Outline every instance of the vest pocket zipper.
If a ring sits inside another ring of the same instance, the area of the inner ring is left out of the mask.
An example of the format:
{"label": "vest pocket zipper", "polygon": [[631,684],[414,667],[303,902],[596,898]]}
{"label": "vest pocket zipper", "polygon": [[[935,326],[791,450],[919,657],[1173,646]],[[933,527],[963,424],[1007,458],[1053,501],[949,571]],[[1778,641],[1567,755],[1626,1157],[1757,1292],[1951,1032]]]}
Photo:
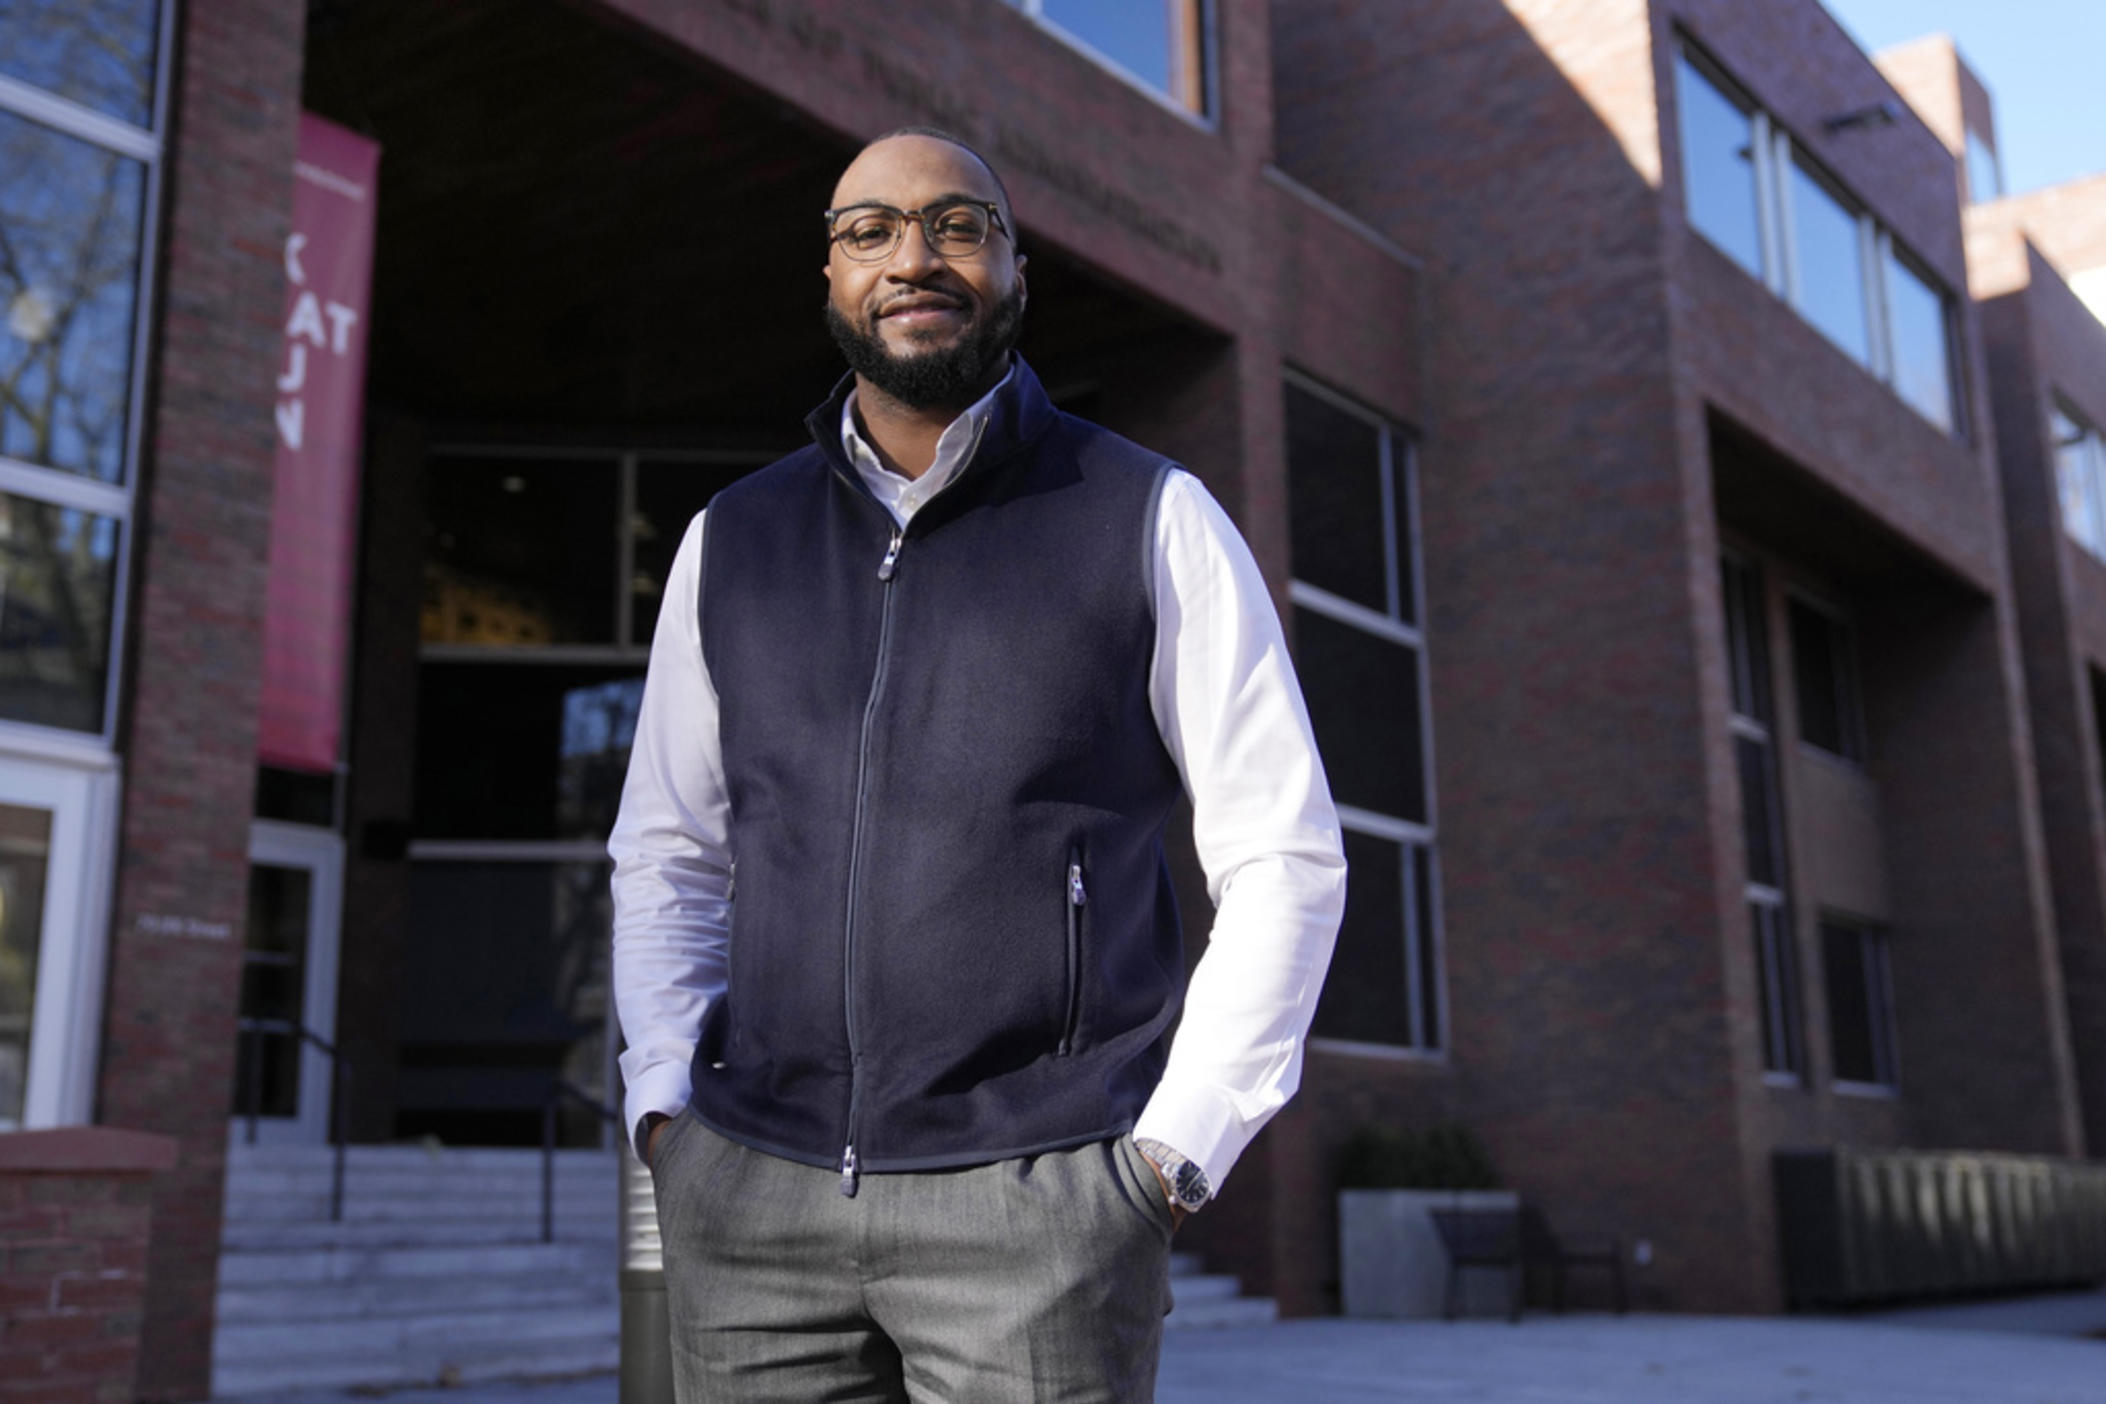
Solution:
{"label": "vest pocket zipper", "polygon": [[1081,936],[1082,910],[1088,900],[1084,881],[1081,847],[1071,846],[1066,876],[1066,979],[1067,1001],[1064,1024],[1057,1050],[1057,1056],[1068,1056],[1072,1051],[1079,1021],[1081,997]]}

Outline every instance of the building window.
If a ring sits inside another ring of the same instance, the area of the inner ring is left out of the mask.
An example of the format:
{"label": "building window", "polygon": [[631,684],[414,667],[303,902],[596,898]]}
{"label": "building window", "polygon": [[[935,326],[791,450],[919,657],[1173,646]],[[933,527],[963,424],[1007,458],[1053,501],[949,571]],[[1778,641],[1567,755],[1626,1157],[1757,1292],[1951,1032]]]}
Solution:
{"label": "building window", "polygon": [[1962,433],[1952,297],[1834,177],[1696,47],[1684,39],[1676,74],[1685,206],[1691,225],[1934,425],[1949,433]]}
{"label": "building window", "polygon": [[2099,559],[2106,560],[2106,444],[2098,430],[2058,404],[2051,417],[2062,523],[2067,534]]}
{"label": "building window", "polygon": [[0,24],[0,325],[0,564],[8,586],[0,600],[0,721],[108,738],[117,680],[112,660],[121,655],[121,611],[143,398],[139,393],[153,265],[153,221],[161,151],[163,7],[153,0],[111,0],[92,6],[32,5]]}
{"label": "building window", "polygon": [[1759,111],[1706,72],[1685,49],[1678,66],[1678,109],[1685,198],[1691,222],[1750,274],[1761,279],[1765,274],[1756,153],[1767,144],[1767,121]]}
{"label": "building window", "polygon": [[1789,601],[1790,631],[1800,740],[1836,757],[1860,764],[1866,761],[1866,746],[1852,628],[1834,613],[1796,596]]}
{"label": "building window", "polygon": [[2005,190],[1999,156],[1977,130],[1970,126],[1965,132],[1965,153],[1963,166],[1970,203],[1983,203],[2002,198]]}
{"label": "building window", "polygon": [[1409,442],[1393,424],[1298,376],[1285,385],[1293,614],[1298,670],[1345,834],[1349,874],[1345,917],[1311,1033],[1332,1047],[1433,1052],[1446,1046],[1438,883],[1413,463]]}
{"label": "building window", "polygon": [[1761,1003],[1763,1066],[1772,1077],[1797,1083],[1804,1068],[1798,969],[1788,898],[1782,803],[1777,773],[1764,580],[1758,567],[1729,555],[1720,562],[1731,694],[1730,721],[1741,793],[1745,860],[1745,899]]}
{"label": "building window", "polygon": [[1880,926],[1837,917],[1824,917],[1821,928],[1834,1082],[1838,1084],[1891,1089],[1898,1084],[1887,930]]}
{"label": "building window", "polygon": [[1051,32],[1105,62],[1112,70],[1182,110],[1201,117],[1213,116],[1213,8],[1211,0],[1009,0]]}

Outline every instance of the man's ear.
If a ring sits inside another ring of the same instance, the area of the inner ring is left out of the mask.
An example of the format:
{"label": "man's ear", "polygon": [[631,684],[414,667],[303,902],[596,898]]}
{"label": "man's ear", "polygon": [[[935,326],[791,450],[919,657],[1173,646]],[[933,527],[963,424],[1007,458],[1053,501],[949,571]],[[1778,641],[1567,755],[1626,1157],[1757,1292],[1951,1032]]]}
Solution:
{"label": "man's ear", "polygon": [[[1015,260],[1015,267],[1018,290],[1024,302],[1028,304],[1028,289],[1025,272],[1028,259],[1026,255],[1018,254]],[[832,272],[829,266],[829,277]]]}

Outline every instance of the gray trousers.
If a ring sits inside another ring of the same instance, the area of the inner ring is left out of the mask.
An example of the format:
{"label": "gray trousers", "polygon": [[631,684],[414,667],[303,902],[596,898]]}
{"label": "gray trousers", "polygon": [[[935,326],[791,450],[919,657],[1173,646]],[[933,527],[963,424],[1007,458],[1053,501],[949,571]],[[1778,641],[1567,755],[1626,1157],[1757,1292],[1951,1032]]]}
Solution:
{"label": "gray trousers", "polygon": [[787,1161],[728,1141],[686,1114],[660,1135],[654,1166],[678,1399],[684,1404],[847,1401],[941,1404],[1128,1404],[1152,1400],[1164,1316],[1170,1306],[1168,1264],[1172,1218],[1158,1181],[1128,1137],[961,1170],[864,1175],[854,1199],[840,1194],[838,1173]]}

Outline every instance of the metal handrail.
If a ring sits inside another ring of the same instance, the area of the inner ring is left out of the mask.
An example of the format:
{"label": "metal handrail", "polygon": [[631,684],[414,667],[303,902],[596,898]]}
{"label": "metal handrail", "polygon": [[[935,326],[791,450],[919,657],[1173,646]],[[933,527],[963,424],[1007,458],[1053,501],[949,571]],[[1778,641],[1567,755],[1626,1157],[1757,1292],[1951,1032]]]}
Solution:
{"label": "metal handrail", "polygon": [[245,1055],[249,1072],[245,1112],[247,1144],[256,1144],[262,1086],[262,1033],[292,1035],[305,1044],[310,1044],[330,1058],[332,1071],[331,1141],[333,1152],[330,1210],[330,1221],[342,1222],[346,1163],[348,1109],[351,1069],[346,1055],[305,1025],[289,1020],[245,1018],[238,1020],[238,1032],[249,1037]]}
{"label": "metal handrail", "polygon": [[554,1158],[558,1113],[564,1099],[575,1101],[597,1115],[603,1123],[620,1124],[620,1115],[601,1102],[561,1077],[554,1079],[543,1103],[542,1170],[542,1243],[553,1243],[553,1198]]}

